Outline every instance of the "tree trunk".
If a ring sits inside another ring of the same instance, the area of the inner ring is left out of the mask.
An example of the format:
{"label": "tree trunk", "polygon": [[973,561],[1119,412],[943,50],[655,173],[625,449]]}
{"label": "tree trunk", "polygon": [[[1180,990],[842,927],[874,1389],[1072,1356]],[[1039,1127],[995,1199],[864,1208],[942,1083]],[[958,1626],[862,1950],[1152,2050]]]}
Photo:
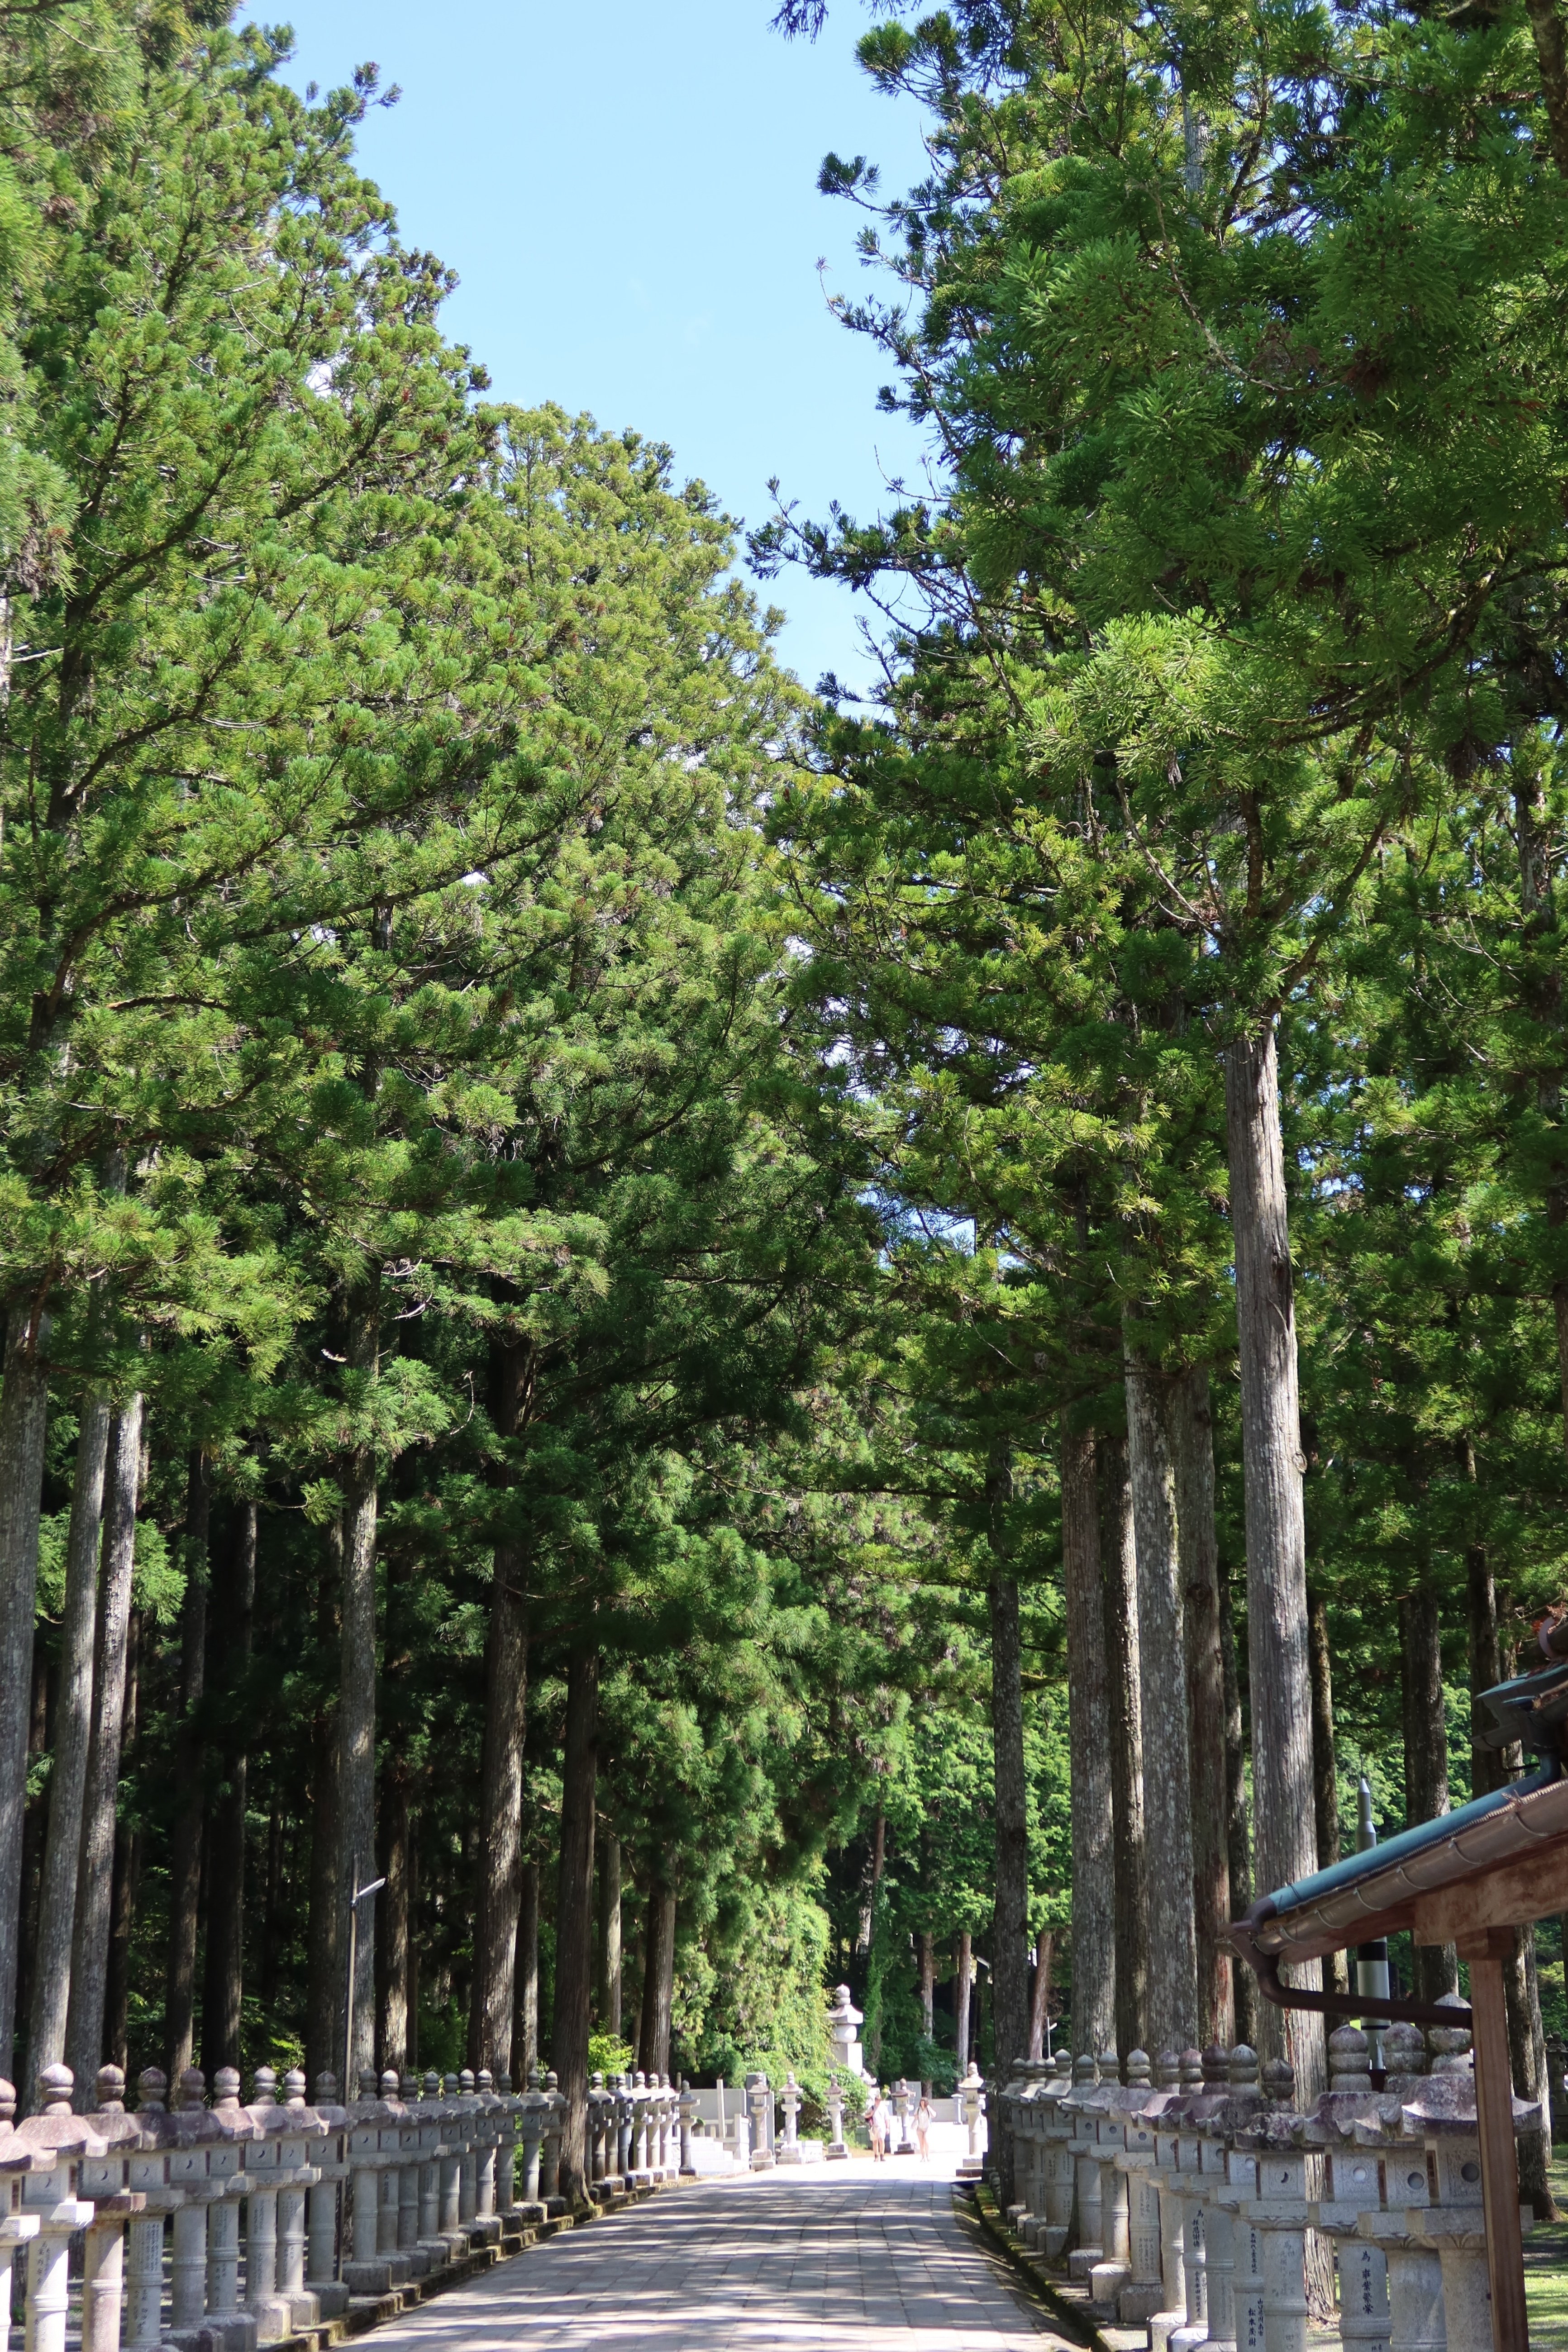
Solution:
{"label": "tree trunk", "polygon": [[[18,2017],[29,2016],[35,1979],[46,1826],[46,1797],[42,1791],[30,1798],[25,1811],[22,1853],[21,1947],[18,1958],[16,2008]],[[33,1657],[26,1762],[30,1780],[48,1752],[53,1677],[46,1650],[36,1644]]]}
{"label": "tree trunk", "polygon": [[1172,1383],[1170,1433],[1175,1477],[1177,1528],[1182,1587],[1189,1749],[1199,2046],[1230,2046],[1235,2040],[1231,1950],[1226,1937],[1230,1911],[1225,1683],[1221,1640],[1212,1417],[1208,1368],[1198,1365]]}
{"label": "tree trunk", "polygon": [[934,2040],[935,1953],[933,1934],[928,1929],[921,1929],[917,1936],[918,1991],[921,2007],[923,2037],[929,2042]]}
{"label": "tree trunk", "polygon": [[[375,1542],[378,1495],[374,1451],[367,1447],[356,1450],[343,1482],[342,1609],[338,1717],[339,1894],[340,1934],[347,1936],[350,1906],[357,1888],[373,1878],[375,1846],[374,1792],[376,1680],[375,1591]],[[375,1905],[373,1897],[356,1906],[352,2045],[345,2050],[346,2095],[353,2096],[359,2072],[374,2064],[375,1975]]]}
{"label": "tree trunk", "polygon": [[[116,1829],[103,2038],[106,2063],[127,2068],[131,1948],[142,1863],[142,1831],[121,1821]],[[122,1720],[121,1754],[127,1765],[132,1760],[139,1738],[139,1695],[142,1622],[141,1612],[132,1612],[127,1648],[126,1697]]]}
{"label": "tree trunk", "polygon": [[1032,2060],[1043,2060],[1049,2010],[1049,1984],[1054,1939],[1050,1929],[1041,1929],[1037,1940],[1031,1995],[1027,2056]]}
{"label": "tree trunk", "polygon": [[7,1318],[3,1384],[0,1388],[0,2077],[13,2074],[22,1887],[22,1864],[39,1529],[47,1403],[47,1370],[50,1318],[40,1310],[13,1302]]}
{"label": "tree trunk", "polygon": [[213,1805],[207,1892],[207,1927],[203,2002],[202,2063],[209,2084],[220,2067],[239,2065],[242,2004],[248,1760],[246,1723],[248,1701],[246,1687],[252,1655],[257,1562],[257,1505],[243,1499],[235,1505],[230,1553],[217,1626],[221,1643],[210,1682],[221,1690],[224,1782]]}
{"label": "tree trunk", "polygon": [[668,2073],[672,2016],[675,1938],[677,1904],[674,1890],[655,1879],[649,1883],[646,1910],[646,1951],[639,2042],[638,2064],[651,2077]]}
{"label": "tree trunk", "polygon": [[[375,1875],[376,1585],[377,1469],[374,1446],[362,1444],[347,1454],[342,1469],[342,1586],[338,1721],[339,1895],[340,1935],[348,1936],[350,1909],[356,1889]],[[376,1906],[373,1897],[355,1906],[352,2046],[345,2047],[345,2095],[353,2095],[359,2072],[374,2066]],[[376,1379],[379,1361],[379,1293],[374,1286],[352,1299],[345,1317],[345,1354],[349,1370]]]}
{"label": "tree trunk", "polygon": [[623,1983],[621,1846],[618,1837],[608,1830],[602,1839],[599,1880],[599,1973],[597,2008],[602,2030],[618,2039],[621,2032]]}
{"label": "tree trunk", "polygon": [[[1521,908],[1534,968],[1527,978],[1526,1004],[1532,1018],[1549,1032],[1560,1034],[1562,1024],[1562,981],[1545,797],[1540,772],[1521,762],[1514,800],[1521,885]],[[1541,1072],[1536,1084],[1537,1109],[1557,1132],[1558,1148],[1542,1192],[1546,1227],[1556,1237],[1568,1221],[1568,1179],[1561,1158],[1562,1081],[1559,1067]],[[1529,9],[1542,69],[1543,85],[1554,89],[1560,109],[1568,103],[1568,84],[1564,80],[1564,37],[1562,18],[1552,0],[1530,0]],[[1563,1444],[1568,1446],[1568,1281],[1554,1274],[1551,1292],[1558,1368]],[[1552,121],[1560,170],[1568,170],[1568,117],[1553,112]],[[1548,50],[1554,50],[1555,73],[1548,72]]]}
{"label": "tree trunk", "polygon": [[89,1749],[91,1731],[98,1576],[108,1443],[112,1412],[107,1395],[92,1391],[84,1398],[77,1447],[67,1548],[67,1567],[38,1932],[34,1967],[27,2064],[35,2080],[43,2067],[64,2061]]}
{"label": "tree trunk", "polygon": [[125,1710],[133,1555],[141,1468],[143,1399],[137,1393],[114,1416],[111,1434],[94,1682],[94,1703],[84,1803],[67,2037],[67,2060],[83,2099],[91,2091],[103,2053],[119,1775]]}
{"label": "tree trunk", "polygon": [[[1245,1735],[1229,1577],[1221,1562],[1218,1587],[1221,1660],[1224,1693],[1226,1846],[1232,1916],[1242,1916],[1252,1900],[1250,1842],[1247,1798]],[[1258,2031],[1258,1993],[1253,1971],[1244,1964],[1231,1972],[1237,2042],[1256,2048]]]}
{"label": "tree trunk", "polygon": [[[1022,1715],[1020,1606],[1017,1584],[996,1554],[994,1542],[989,1605],[992,1658],[992,1711],[995,1807],[994,1909],[992,1939],[994,2063],[996,2080],[1005,2084],[1016,2062],[1026,2054],[1028,2035],[1028,1991],[1026,1780]],[[1014,2152],[1011,2130],[1004,2118],[1000,2130],[993,2120],[989,2145],[1005,2207],[1014,2197]]]}
{"label": "tree trunk", "polygon": [[[1340,1819],[1333,1722],[1331,1662],[1326,1605],[1321,1594],[1309,1591],[1310,1666],[1311,1681],[1315,1822],[1318,1867],[1328,1868],[1340,1860]],[[1331,1955],[1325,1980],[1337,1991],[1350,1990],[1348,1961],[1344,1953]]]}
{"label": "tree trunk", "polygon": [[869,1955],[875,1928],[877,1898],[883,1873],[885,1855],[885,1811],[883,1801],[879,1793],[875,1820],[860,1917],[858,1949]]}
{"label": "tree trunk", "polygon": [[1094,1434],[1067,1432],[1063,1434],[1061,1458],[1064,1599],[1066,1627],[1070,1770],[1072,2034],[1078,2051],[1100,2051],[1114,2039],[1116,2030],[1116,1898],[1111,1772],[1112,1727],[1106,1646],[1107,1612],[1102,1594],[1096,1445]]}
{"label": "tree trunk", "polygon": [[[495,1543],[485,1671],[485,1704],[476,1916],[475,1971],[468,2040],[470,2067],[510,2072],[522,1832],[522,1792],[528,1662],[524,1558],[520,1544],[508,1538]],[[531,1392],[533,1352],[530,1342],[493,1342],[490,1359],[491,1416],[498,1435],[510,1444],[522,1427]]]}
{"label": "tree trunk", "polygon": [[1142,1746],[1150,1967],[1146,2017],[1147,2046],[1158,2052],[1185,2047],[1198,2022],[1189,1731],[1186,1705],[1186,1657],[1177,1537],[1175,1473],[1170,1437],[1166,1383],[1155,1368],[1129,1345],[1124,1353],[1129,1466],[1135,1541],[1139,1637],[1139,1707]]}
{"label": "tree trunk", "polygon": [[[381,1866],[387,1884],[379,1898],[382,1933],[378,1940],[377,2036],[382,2068],[403,2072],[409,2066],[408,2042],[409,1888],[408,1880],[409,1774],[404,1759],[388,1757],[383,1776],[380,1820],[382,1838]],[[498,2074],[507,2071],[504,2056],[492,2069]]]}
{"label": "tree trunk", "polygon": [[174,1752],[178,1800],[171,1842],[168,1949],[165,2001],[165,2063],[172,2086],[193,2063],[195,1990],[205,1805],[203,1751],[198,1717],[204,1696],[209,1578],[208,1551],[211,1484],[205,1456],[196,1448],[190,1456],[183,1556],[186,1580],[181,1612],[180,1712]]}
{"label": "tree trunk", "polygon": [[284,1952],[291,1924],[285,1856],[285,1824],[281,1805],[275,1797],[269,1811],[268,1824],[258,1990],[264,2013],[270,2017],[277,2008]]}
{"label": "tree trunk", "polygon": [[[1442,1686],[1438,1611],[1435,1592],[1424,1582],[1399,1601],[1403,1720],[1407,1828],[1447,1813],[1450,1808],[1447,1758],[1446,1713]],[[1413,1975],[1417,1998],[1432,2001],[1458,1990],[1458,1958],[1453,1946],[1415,1948]]]}
{"label": "tree trunk", "polygon": [[421,1937],[419,1923],[419,1852],[417,1814],[408,1823],[406,1853],[408,1931],[406,1951],[406,2063],[410,2070],[417,2071],[419,2061],[420,1968]]}
{"label": "tree trunk", "polygon": [[1523,2099],[1543,2103],[1544,2126],[1520,2136],[1516,2143],[1521,2196],[1540,2221],[1557,2218],[1547,2169],[1551,2145],[1550,2089],[1543,2032],[1540,2016],[1534,1927],[1527,1925],[1514,1929],[1514,1951],[1504,1966],[1511,2072],[1516,2094]]}
{"label": "tree trunk", "polygon": [[[1305,1531],[1297,1347],[1275,1037],[1272,1024],[1235,1040],[1226,1054],[1226,1122],[1237,1298],[1248,1601],[1247,1612],[1258,1882],[1267,1891],[1310,1874],[1315,1865],[1310,1687],[1307,1621]],[[1326,2087],[1326,2041],[1321,2015],[1270,2007],[1258,2022],[1263,2055],[1287,2057],[1295,2069],[1297,2102],[1310,2102]],[[1321,1987],[1321,1969],[1314,1961],[1294,1975],[1299,1985]]]}
{"label": "tree trunk", "polygon": [[592,2009],[595,1820],[596,1798],[598,1660],[596,1648],[574,1650],[569,1666],[563,1763],[552,2060],[566,2105],[560,2164],[561,2194],[574,2206],[587,2196],[586,2095]]}
{"label": "tree trunk", "polygon": [[526,2088],[538,2062],[540,2048],[539,1959],[540,1867],[536,1862],[529,1861],[522,1865],[514,1987],[515,2002],[512,2038],[514,2087]]}
{"label": "tree trunk", "polygon": [[[1480,1694],[1504,1679],[1498,1629],[1496,1588],[1486,1546],[1473,1545],[1466,1550],[1468,1626],[1471,1696],[1472,1795],[1490,1794],[1504,1785],[1511,1767],[1518,1769],[1519,1748],[1500,1751],[1485,1743],[1480,1735],[1492,1719],[1480,1704]],[[1474,1454],[1468,1454],[1472,1478],[1474,1475]]]}
{"label": "tree trunk", "polygon": [[[319,2074],[340,2068],[343,1953],[342,1940],[343,1917],[339,1897],[342,1873],[338,1799],[339,1745],[336,1707],[324,1693],[313,1723],[311,1778],[311,1843],[308,1926],[307,2071],[312,2091]],[[319,1593],[316,1628],[319,1667],[336,1655],[339,1647],[338,1613],[332,1579],[323,1578]]]}
{"label": "tree trunk", "polygon": [[955,2048],[960,2079],[967,2073],[970,2056],[971,2036],[971,1998],[973,1971],[971,1932],[963,1929],[955,1937],[954,1999],[955,2030]]}
{"label": "tree trunk", "polygon": [[1115,2042],[1123,2058],[1133,2047],[1147,2047],[1148,1929],[1140,1685],[1136,1562],[1125,1439],[1102,1436],[1096,1442],[1100,1517],[1100,1545],[1102,1577],[1102,1612],[1108,1685],[1112,1806],[1115,1965],[1114,1969]]}
{"label": "tree trunk", "polygon": [[[1521,2196],[1540,2219],[1554,2219],[1556,2210],[1547,2170],[1550,2155],[1552,2088],[1540,2009],[1534,1927],[1517,1928],[1513,1956],[1503,1968],[1514,2090],[1522,2099],[1544,2101],[1545,2128],[1520,2137],[1517,2146]],[[1490,1719],[1479,1704],[1479,1695],[1503,1679],[1506,1670],[1499,1635],[1496,1589],[1486,1546],[1477,1544],[1467,1549],[1467,1589],[1471,1717],[1472,1795],[1495,1793],[1518,1769],[1523,1758],[1517,1743],[1500,1750],[1483,1743],[1478,1735]],[[1472,1481],[1477,1474],[1473,1449],[1466,1443],[1466,1464]]]}

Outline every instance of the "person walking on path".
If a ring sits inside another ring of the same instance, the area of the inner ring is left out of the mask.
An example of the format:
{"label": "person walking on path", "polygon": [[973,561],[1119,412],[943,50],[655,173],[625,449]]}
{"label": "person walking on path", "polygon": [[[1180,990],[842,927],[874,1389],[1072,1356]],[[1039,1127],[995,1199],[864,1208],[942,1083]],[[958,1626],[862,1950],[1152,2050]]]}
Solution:
{"label": "person walking on path", "polygon": [[915,2136],[921,2163],[930,2165],[931,2156],[929,2134],[932,2119],[931,2105],[922,2087],[915,2116]]}
{"label": "person walking on path", "polygon": [[881,2089],[876,2088],[867,2108],[867,2123],[873,2161],[883,2161],[885,2155],[886,2112]]}

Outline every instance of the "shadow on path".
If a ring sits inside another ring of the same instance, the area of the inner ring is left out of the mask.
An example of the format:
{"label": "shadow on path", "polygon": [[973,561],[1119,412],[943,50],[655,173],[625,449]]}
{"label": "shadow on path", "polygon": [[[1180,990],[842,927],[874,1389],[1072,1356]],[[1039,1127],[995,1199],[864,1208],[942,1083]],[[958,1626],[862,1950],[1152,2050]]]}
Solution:
{"label": "shadow on path", "polygon": [[1044,2344],[1068,2345],[953,2217],[950,2180],[855,2167],[683,2187],[541,2246],[376,2333],[376,2352],[1041,2352]]}

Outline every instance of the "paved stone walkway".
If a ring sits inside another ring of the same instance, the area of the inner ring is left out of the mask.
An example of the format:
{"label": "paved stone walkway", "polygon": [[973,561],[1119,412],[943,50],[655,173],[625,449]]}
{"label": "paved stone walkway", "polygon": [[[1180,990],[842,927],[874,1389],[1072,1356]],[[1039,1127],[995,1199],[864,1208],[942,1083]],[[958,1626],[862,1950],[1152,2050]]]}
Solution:
{"label": "paved stone walkway", "polygon": [[1042,2352],[1070,2347],[952,2214],[951,2180],[853,2164],[680,2187],[540,2246],[374,2334],[375,2352]]}

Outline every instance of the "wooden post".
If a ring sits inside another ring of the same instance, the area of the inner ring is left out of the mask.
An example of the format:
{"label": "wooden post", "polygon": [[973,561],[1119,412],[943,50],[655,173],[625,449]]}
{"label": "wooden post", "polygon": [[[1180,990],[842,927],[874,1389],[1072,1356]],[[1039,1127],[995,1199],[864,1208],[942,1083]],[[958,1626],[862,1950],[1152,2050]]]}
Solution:
{"label": "wooden post", "polygon": [[1512,2116],[1512,2087],[1503,1970],[1504,1957],[1512,1958],[1512,1929],[1489,1927],[1458,1937],[1457,1949],[1470,1969],[1475,2078],[1495,2352],[1529,2352],[1516,2145]]}

